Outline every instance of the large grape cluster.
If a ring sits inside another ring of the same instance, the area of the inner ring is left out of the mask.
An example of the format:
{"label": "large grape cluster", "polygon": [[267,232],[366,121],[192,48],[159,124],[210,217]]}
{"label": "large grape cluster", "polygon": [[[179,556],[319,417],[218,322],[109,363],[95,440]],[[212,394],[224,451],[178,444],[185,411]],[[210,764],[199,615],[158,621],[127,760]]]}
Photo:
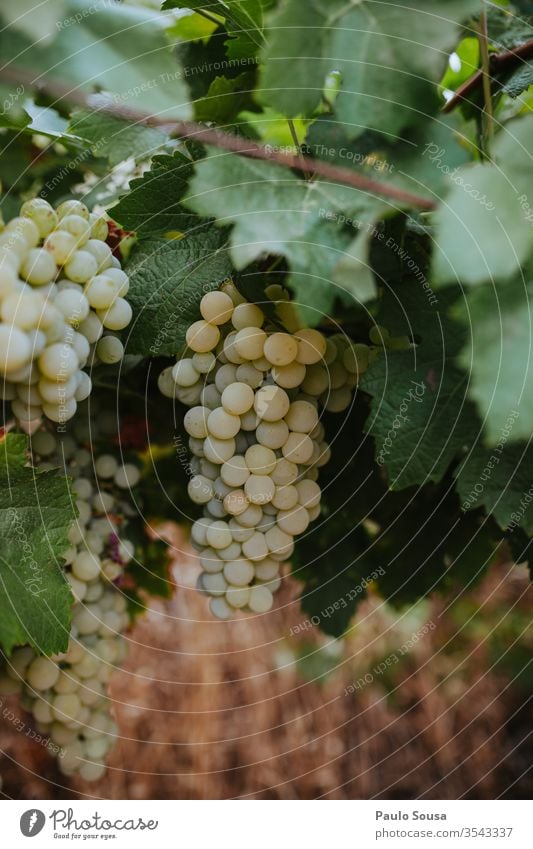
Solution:
{"label": "large grape cluster", "polygon": [[33,199],[23,204],[19,216],[11,220],[0,235],[0,395],[10,402],[13,415],[23,429],[31,433],[39,427],[43,415],[52,421],[64,423],[73,417],[78,403],[91,393],[91,379],[83,369],[87,364],[96,362],[115,363],[123,357],[123,346],[116,333],[128,325],[133,313],[125,297],[129,287],[128,278],[106,243],[108,226],[104,219],[91,212],[80,201],[65,201],[56,210],[45,200]]}
{"label": "large grape cluster", "polygon": [[330,451],[319,415],[320,406],[332,411],[342,411],[350,405],[354,386],[368,365],[369,347],[352,344],[340,334],[330,339],[315,329],[299,329],[290,334],[269,323],[260,307],[245,301],[233,284],[226,284],[221,291],[206,293],[200,304],[202,319],[192,324],[186,335],[188,353],[160,375],[159,384],[162,393],[191,407],[183,418],[193,456],[188,491],[192,501],[203,506],[203,517],[195,522],[191,531],[203,571],[198,587],[211,597],[210,606],[215,617],[229,618],[237,608],[260,613],[270,610],[280,579],[280,571],[294,550],[294,537],[305,532],[310,522],[320,515],[321,490],[317,482],[319,468],[329,460]]}
{"label": "large grape cluster", "polygon": [[120,463],[112,453],[94,455],[84,448],[85,435],[83,422],[76,422],[70,433],[59,440],[47,430],[38,431],[32,438],[33,457],[40,469],[60,466],[73,480],[72,486],[79,515],[69,533],[70,549],[64,554],[66,573],[75,601],[68,649],[65,653],[50,658],[38,655],[29,647],[17,649],[7,665],[7,675],[23,690],[22,703],[33,715],[39,732],[59,748],[58,765],[67,776],[77,773],[87,781],[97,781],[105,772],[105,758],[115,739],[117,730],[112,715],[107,689],[112,672],[124,659],[126,645],[122,635],[130,623],[125,598],[117,587],[126,566],[133,556],[134,546],[123,534],[132,508],[127,496],[128,490],[138,482],[140,472],[134,463]]}

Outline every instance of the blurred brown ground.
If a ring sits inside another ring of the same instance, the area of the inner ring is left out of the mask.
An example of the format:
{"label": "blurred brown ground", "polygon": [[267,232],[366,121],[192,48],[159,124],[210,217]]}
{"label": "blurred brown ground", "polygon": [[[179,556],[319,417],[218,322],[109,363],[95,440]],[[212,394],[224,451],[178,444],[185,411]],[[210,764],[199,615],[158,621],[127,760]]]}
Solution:
{"label": "blurred brown ground", "polygon": [[[531,600],[525,569],[507,566],[494,569],[475,593],[446,613],[443,601],[427,602],[418,613],[402,616],[372,598],[361,607],[356,626],[342,643],[333,643],[313,629],[293,637],[290,630],[305,619],[297,606],[297,586],[288,580],[278,596],[279,609],[265,616],[221,623],[211,620],[205,600],[193,589],[197,570],[183,554],[176,565],[177,593],[172,603],[156,603],[130,636],[130,654],[125,669],[114,676],[112,691],[121,738],[111,757],[108,775],[98,784],[66,783],[45,750],[3,722],[0,728],[0,769],[7,798],[69,798],[84,797],[144,799],[159,798],[202,799],[243,797],[268,799],[351,798],[530,798],[532,792],[530,731],[531,719],[523,677],[523,668],[532,640],[521,624]],[[345,695],[345,688],[392,654],[428,620],[436,625],[403,659],[366,686]],[[509,656],[515,665],[502,663]]]}

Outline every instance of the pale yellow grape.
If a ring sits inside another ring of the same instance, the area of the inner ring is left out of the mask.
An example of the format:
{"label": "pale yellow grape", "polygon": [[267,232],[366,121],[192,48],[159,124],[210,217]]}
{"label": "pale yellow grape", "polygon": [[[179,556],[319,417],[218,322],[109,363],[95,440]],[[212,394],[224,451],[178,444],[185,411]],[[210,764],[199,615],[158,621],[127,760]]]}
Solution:
{"label": "pale yellow grape", "polygon": [[305,508],[308,509],[309,518],[311,522],[314,521],[320,516],[321,512],[321,507],[322,506],[318,505],[317,506],[309,508]]}
{"label": "pale yellow grape", "polygon": [[259,614],[268,612],[273,607],[273,596],[269,589],[265,586],[251,586],[248,604],[248,606],[251,611]]}
{"label": "pale yellow grape", "polygon": [[343,356],[343,364],[347,371],[357,375],[362,374],[368,369],[370,349],[365,344],[354,344],[345,349]]}
{"label": "pale yellow grape", "polygon": [[286,392],[281,388],[277,386],[265,386],[257,390],[254,400],[254,407],[259,417],[269,422],[278,421],[284,418],[290,406],[290,401]]}
{"label": "pale yellow grape", "polygon": [[254,327],[261,328],[264,322],[264,315],[261,309],[254,304],[247,303],[243,303],[237,305],[234,309],[231,320],[234,327],[237,331],[250,327]]}
{"label": "pale yellow grape", "polygon": [[203,320],[199,320],[191,325],[186,332],[186,340],[187,344],[191,350],[197,353],[204,353],[212,351],[216,346],[220,337],[220,332],[217,327]]}
{"label": "pale yellow grape", "polygon": [[39,231],[41,238],[45,238],[53,230],[57,223],[58,219],[56,212],[48,202],[39,198],[34,198],[24,203],[21,208],[20,212],[21,216],[30,218],[36,225]]}
{"label": "pale yellow grape", "polygon": [[337,361],[330,366],[329,373],[329,385],[332,390],[339,389],[343,387],[347,381],[348,375],[347,371],[341,363]]}
{"label": "pale yellow grape", "polygon": [[197,457],[204,458],[204,440],[191,437],[189,439],[189,448],[192,454]]}
{"label": "pale yellow grape", "polygon": [[78,247],[83,247],[91,235],[92,226],[85,218],[76,214],[71,214],[66,216],[61,220],[57,229],[66,231],[75,237]]}
{"label": "pale yellow grape", "polygon": [[371,342],[376,345],[384,345],[389,340],[390,334],[388,329],[380,325],[376,325],[371,328],[369,333],[369,337]]}
{"label": "pale yellow grape", "polygon": [[265,357],[262,357],[253,361],[252,365],[259,371],[264,372],[269,372],[271,365]]}
{"label": "pale yellow grape", "polygon": [[223,350],[219,358],[225,357],[228,362],[235,365],[243,364],[245,360],[237,351],[234,344],[237,336],[237,331],[233,331],[226,336],[223,345]]}
{"label": "pale yellow grape", "polygon": [[251,504],[265,504],[271,501],[275,493],[275,486],[272,480],[265,475],[258,475],[252,474],[247,480],[244,486],[245,493]]}
{"label": "pale yellow grape", "polygon": [[30,283],[34,285],[42,285],[47,283],[55,277],[57,270],[55,263],[51,255],[45,250],[41,248],[33,248],[28,253],[21,266],[21,275]]}
{"label": "pale yellow grape", "polygon": [[76,372],[78,368],[78,358],[72,347],[66,344],[57,343],[46,348],[40,356],[38,360],[39,367],[44,377],[51,379],[58,379],[65,380]]}
{"label": "pale yellow grape", "polygon": [[123,329],[129,325],[133,314],[132,309],[128,301],[119,296],[109,308],[102,310],[97,310],[97,314],[102,322],[104,327],[110,330],[115,331]]}
{"label": "pale yellow grape", "polygon": [[18,216],[9,221],[5,228],[5,233],[16,233],[24,239],[30,248],[36,247],[38,245],[40,238],[39,230],[34,221],[26,217]]}
{"label": "pale yellow grape", "polygon": [[25,677],[29,685],[36,690],[46,690],[54,686],[59,677],[60,671],[59,667],[50,658],[44,657],[36,657],[30,664],[25,673]]}
{"label": "pale yellow grape", "polygon": [[261,422],[258,426],[256,432],[256,436],[258,443],[270,449],[276,450],[281,448],[286,442],[289,435],[289,429],[285,421],[281,420],[276,422]]}
{"label": "pale yellow grape", "polygon": [[214,497],[220,501],[224,501],[225,497],[233,491],[232,487],[230,487],[224,483],[221,477],[217,475],[217,477],[213,483],[213,489]]}
{"label": "pale yellow grape", "polygon": [[206,536],[207,527],[211,524],[211,520],[204,518],[199,518],[193,524],[191,530],[191,536],[193,541],[198,545],[203,547],[207,545]]}
{"label": "pale yellow grape", "polygon": [[54,306],[61,312],[67,322],[76,326],[81,322],[85,320],[89,314],[90,306],[88,301],[84,294],[79,291],[68,289],[59,292],[54,302]]}
{"label": "pale yellow grape", "polygon": [[230,586],[226,593],[225,598],[229,606],[236,609],[240,609],[244,607],[248,604],[250,594],[250,590],[246,587],[240,587]]}
{"label": "pale yellow grape", "polygon": [[116,288],[117,295],[120,297],[125,297],[129,290],[129,280],[128,276],[121,268],[115,267],[110,267],[105,270],[105,276],[112,281]]}
{"label": "pale yellow grape", "polygon": [[121,361],[124,355],[124,346],[119,338],[108,335],[102,338],[97,342],[96,349],[96,354],[100,361],[106,364],[114,364]]}
{"label": "pale yellow grape", "polygon": [[283,457],[277,459],[275,468],[271,473],[271,477],[276,486],[285,486],[293,483],[298,478],[298,466],[294,463]]}
{"label": "pale yellow grape", "polygon": [[204,442],[203,448],[206,459],[213,463],[222,464],[230,459],[235,453],[235,441],[233,438],[227,439],[218,439],[212,436],[208,436]]}
{"label": "pale yellow grape", "polygon": [[228,587],[228,583],[222,572],[218,572],[216,573],[204,573],[202,576],[202,583],[206,592],[214,597],[219,596],[224,596]]}
{"label": "pale yellow grape", "polygon": [[297,491],[298,501],[301,505],[307,509],[314,508],[320,504],[321,496],[321,489],[317,483],[308,479],[304,479],[304,480],[297,482],[295,487]]}
{"label": "pale yellow grape", "polygon": [[200,475],[196,475],[190,479],[187,489],[189,498],[196,504],[205,504],[209,502],[213,496],[213,492],[210,480]]}
{"label": "pale yellow grape", "polygon": [[324,466],[330,461],[331,457],[331,450],[329,446],[325,441],[319,445],[320,455],[319,459],[316,464],[319,468]]}
{"label": "pale yellow grape", "polygon": [[57,207],[56,212],[59,221],[69,215],[77,215],[88,221],[90,213],[86,205],[77,200],[66,200]]}
{"label": "pale yellow grape", "polygon": [[235,455],[222,465],[220,473],[223,481],[229,486],[234,487],[239,487],[243,486],[250,474],[245,458],[240,455]]}
{"label": "pale yellow grape", "polygon": [[250,363],[244,363],[246,364],[239,365],[236,371],[236,381],[244,383],[248,385],[253,389],[257,389],[261,384],[263,380],[263,373]]}
{"label": "pale yellow grape", "polygon": [[263,355],[263,350],[267,341],[267,334],[261,329],[257,327],[246,327],[237,332],[233,340],[233,346],[238,355],[244,359],[250,361],[256,360]]}
{"label": "pale yellow grape", "polygon": [[186,431],[189,435],[199,439],[205,438],[208,432],[207,427],[207,421],[209,413],[209,410],[202,406],[195,406],[186,412],[183,423]]}
{"label": "pale yellow grape", "polygon": [[96,274],[98,270],[98,265],[93,255],[87,251],[81,250],[77,250],[68,260],[64,267],[64,272],[67,277],[74,282],[80,283],[84,283]]}
{"label": "pale yellow grape", "polygon": [[[100,272],[112,267],[113,258],[111,250],[105,242],[97,239],[92,238],[84,245],[84,250],[92,255],[97,264],[97,271]],[[119,294],[123,295],[125,293],[121,292]]]}
{"label": "pale yellow grape", "polygon": [[84,290],[85,295],[93,309],[101,310],[105,310],[111,307],[117,299],[118,295],[117,286],[109,276],[105,274],[95,274],[87,283]]}
{"label": "pale yellow grape", "polygon": [[254,432],[258,426],[260,421],[253,408],[244,413],[240,418],[242,431],[247,432]]}
{"label": "pale yellow grape", "polygon": [[77,386],[77,381],[75,375],[71,375],[66,381],[62,382],[55,380],[50,380],[43,378],[39,381],[38,386],[39,391],[44,401],[51,404],[58,404],[61,400],[74,396]]}
{"label": "pale yellow grape", "polygon": [[288,510],[295,506],[298,502],[298,492],[295,486],[290,484],[276,488],[272,502],[275,507],[280,510]]}
{"label": "pale yellow grape", "polygon": [[233,608],[229,606],[225,599],[225,598],[211,598],[209,604],[212,615],[221,620],[225,620],[230,619],[233,615]]}
{"label": "pale yellow grape", "polygon": [[220,549],[218,553],[219,553],[221,559],[227,562],[237,559],[241,556],[241,545],[234,541],[224,549]]}
{"label": "pale yellow grape", "polygon": [[192,387],[182,387],[176,386],[175,395],[185,406],[193,406],[199,403],[202,390],[202,381],[197,381]]}
{"label": "pale yellow grape", "polygon": [[242,415],[252,408],[255,398],[253,389],[245,383],[235,382],[226,387],[222,393],[221,401],[224,408],[227,412],[233,415]]}
{"label": "pale yellow grape", "polygon": [[276,466],[277,458],[273,450],[264,446],[256,444],[248,448],[244,456],[248,468],[252,474],[266,476],[271,474]]}
{"label": "pale yellow grape", "polygon": [[114,478],[114,482],[120,489],[130,489],[138,484],[141,476],[139,468],[135,465],[131,463],[125,463],[124,465],[120,466],[115,473]]}
{"label": "pale yellow grape", "polygon": [[80,323],[78,329],[87,339],[91,344],[96,343],[102,335],[103,331],[103,324],[95,313],[90,313],[84,321]]}
{"label": "pale yellow grape", "polygon": [[211,384],[202,388],[199,400],[201,404],[209,409],[215,409],[221,405],[221,394],[215,385]]}
{"label": "pale yellow grape", "polygon": [[257,580],[267,581],[275,579],[279,575],[280,565],[279,563],[268,556],[255,564],[255,576]]}
{"label": "pale yellow grape", "polygon": [[25,293],[15,293],[7,295],[2,302],[0,314],[2,322],[27,330],[37,326],[43,309],[44,303],[43,299],[37,293],[29,291]]}
{"label": "pale yellow grape", "polygon": [[74,693],[69,694],[59,694],[54,697],[52,701],[52,712],[54,716],[58,721],[65,722],[76,719],[80,712],[82,706],[79,697]]}
{"label": "pale yellow grape", "polygon": [[298,340],[288,334],[278,332],[270,335],[264,346],[264,356],[272,365],[282,367],[290,365],[295,360],[298,353]]}
{"label": "pale yellow grape", "polygon": [[219,291],[213,291],[205,294],[202,298],[200,304],[200,312],[204,320],[214,325],[222,325],[229,321],[232,315],[234,307],[232,299],[226,293]]}
{"label": "pale yellow grape", "polygon": [[194,367],[191,359],[186,358],[176,362],[172,369],[172,376],[176,384],[181,387],[191,387],[200,379],[200,375]]}
{"label": "pale yellow grape", "polygon": [[263,514],[262,508],[258,505],[254,504],[249,504],[246,510],[238,516],[237,520],[239,524],[246,528],[255,528],[259,526],[262,520]]}
{"label": "pale yellow grape", "polygon": [[271,555],[277,555],[285,557],[288,557],[292,551],[293,547],[293,536],[285,532],[279,527],[276,526],[266,531],[265,538]]}
{"label": "pale yellow grape", "polygon": [[219,393],[223,393],[226,388],[236,382],[236,375],[237,369],[235,365],[229,363],[223,365],[219,368],[217,370],[215,377],[215,385]]}
{"label": "pale yellow grape", "polygon": [[101,561],[97,556],[87,551],[81,551],[75,558],[72,563],[71,566],[73,574],[80,580],[87,582],[93,580],[99,576],[101,568]]}
{"label": "pale yellow grape", "polygon": [[91,349],[88,340],[82,334],[74,330],[69,332],[69,341],[76,353],[80,362],[80,367],[82,367],[87,361],[89,357]]}
{"label": "pale yellow grape", "polygon": [[285,458],[297,464],[306,464],[311,458],[313,454],[313,442],[307,434],[296,432],[291,432],[286,442],[281,450]]}
{"label": "pale yellow grape", "polygon": [[200,461],[201,472],[207,477],[214,480],[218,477],[220,470],[219,466],[210,462],[203,457]]}
{"label": "pale yellow grape", "polygon": [[210,352],[203,353],[195,353],[192,358],[192,361],[195,368],[200,374],[208,374],[216,367],[216,357]]}
{"label": "pale yellow grape", "polygon": [[242,553],[247,559],[253,562],[262,560],[268,556],[269,551],[264,534],[260,532],[255,532],[251,538],[242,544]]}
{"label": "pale yellow grape", "polygon": [[254,579],[254,566],[249,560],[242,558],[226,563],[224,567],[224,575],[229,584],[236,586],[246,586]]}
{"label": "pale yellow grape", "polygon": [[40,405],[34,406],[28,405],[18,398],[12,401],[11,408],[14,415],[20,422],[29,422],[39,418],[41,411]]}
{"label": "pale yellow grape", "polygon": [[235,489],[224,498],[223,506],[227,513],[232,516],[239,516],[246,512],[249,506],[249,501],[243,489]]}
{"label": "pale yellow grape", "polygon": [[319,362],[323,357],[326,352],[326,340],[322,333],[313,329],[303,329],[295,332],[294,337],[297,342],[298,348],[296,359],[299,363],[306,365],[311,365]]}
{"label": "pale yellow grape", "polygon": [[16,327],[13,327],[7,324],[0,324],[0,371],[6,372],[13,371],[20,368],[28,363],[31,358],[31,345],[26,333]]}
{"label": "pale yellow grape", "polygon": [[[232,537],[234,541],[241,544],[252,536],[255,531],[253,527],[248,528],[241,525],[238,520],[232,517],[229,521],[229,526],[232,532]],[[245,499],[244,493],[241,491],[244,497]],[[246,504],[248,505],[247,499]]]}
{"label": "pale yellow grape", "polygon": [[227,412],[223,408],[219,408],[210,412],[207,421],[208,430],[211,435],[221,440],[229,439],[236,436],[240,429],[241,424],[239,416],[233,415]]}
{"label": "pale yellow grape", "polygon": [[306,366],[297,362],[293,362],[286,366],[274,366],[272,369],[272,377],[278,385],[285,389],[291,389],[299,387],[302,383],[306,375]]}
{"label": "pale yellow grape", "polygon": [[[19,270],[22,264],[28,257],[30,250],[29,245],[22,235],[15,233],[0,233],[0,245],[3,255],[8,257],[8,262],[16,272]],[[14,263],[13,259],[14,255],[17,259]]]}
{"label": "pale yellow grape", "polygon": [[294,536],[305,532],[309,524],[309,514],[303,506],[299,505],[289,510],[278,512],[277,521],[278,527],[283,531]]}
{"label": "pale yellow grape", "polygon": [[205,571],[209,573],[214,574],[222,571],[224,567],[224,562],[218,555],[213,548],[207,547],[201,552],[200,559],[200,564]]}
{"label": "pale yellow grape", "polygon": [[88,374],[82,371],[77,373],[78,384],[73,398],[79,403],[87,399],[91,393],[92,389],[92,381]]}
{"label": "pale yellow grape", "polygon": [[336,413],[344,411],[350,406],[352,399],[352,394],[349,388],[343,387],[326,394],[321,400],[326,410],[330,412]]}

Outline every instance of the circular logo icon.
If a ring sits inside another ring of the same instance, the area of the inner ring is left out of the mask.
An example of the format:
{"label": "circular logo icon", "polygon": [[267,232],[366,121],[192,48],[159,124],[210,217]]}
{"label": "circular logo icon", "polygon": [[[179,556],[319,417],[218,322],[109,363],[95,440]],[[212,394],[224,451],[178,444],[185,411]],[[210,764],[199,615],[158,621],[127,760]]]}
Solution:
{"label": "circular logo icon", "polygon": [[27,837],[33,837],[40,833],[44,826],[46,821],[45,813],[37,809],[31,809],[22,814],[20,821],[20,828],[23,835]]}

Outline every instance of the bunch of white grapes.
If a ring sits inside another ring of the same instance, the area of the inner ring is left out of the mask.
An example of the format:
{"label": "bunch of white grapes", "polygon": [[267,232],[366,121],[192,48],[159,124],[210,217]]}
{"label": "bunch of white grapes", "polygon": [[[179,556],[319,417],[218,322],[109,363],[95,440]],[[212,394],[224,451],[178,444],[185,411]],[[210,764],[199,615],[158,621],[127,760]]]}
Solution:
{"label": "bunch of white grapes", "polygon": [[358,378],[368,367],[370,349],[365,345],[355,345],[340,334],[329,339],[316,329],[299,329],[289,334],[270,324],[259,306],[246,302],[232,283],[226,283],[222,289],[205,294],[200,303],[201,319],[190,326],[186,335],[188,353],[160,375],[159,384],[162,393],[191,407],[183,419],[193,457],[188,492],[192,501],[203,506],[204,516],[193,524],[192,537],[203,570],[198,587],[210,597],[212,614],[226,620],[239,608],[262,614],[271,608],[284,562],[292,556],[295,535],[303,534],[320,513],[321,490],[317,482],[319,468],[329,461],[330,451],[319,415],[320,406],[337,413],[349,407]]}
{"label": "bunch of white grapes", "polygon": [[107,688],[112,672],[124,660],[126,644],[122,634],[130,626],[125,599],[116,584],[134,553],[134,546],[123,534],[123,526],[133,511],[126,494],[139,481],[140,472],[134,463],[121,464],[111,452],[94,456],[73,436],[67,435],[60,441],[45,429],[33,434],[31,445],[35,461],[40,469],[61,466],[73,480],[72,486],[79,515],[73,524],[69,536],[71,546],[65,554],[66,572],[75,601],[68,650],[63,654],[50,657],[41,656],[28,647],[17,649],[6,665],[8,680],[0,681],[0,689],[6,690],[10,683],[23,690],[22,703],[33,715],[39,732],[59,748],[58,766],[65,775],[79,774],[86,781],[98,781],[105,772],[105,757],[116,739],[117,729],[112,717]]}
{"label": "bunch of white grapes", "polygon": [[11,220],[0,235],[0,396],[11,403],[11,410],[20,427],[30,434],[39,427],[43,415],[52,421],[63,423],[72,418],[79,402],[87,398],[91,391],[91,380],[83,367],[98,362],[112,364],[121,360],[125,349],[115,332],[125,329],[133,316],[126,297],[129,287],[129,279],[106,243],[108,225],[104,219],[91,212],[79,201],[65,201],[55,210],[46,200],[34,199],[23,203],[19,216]]}

